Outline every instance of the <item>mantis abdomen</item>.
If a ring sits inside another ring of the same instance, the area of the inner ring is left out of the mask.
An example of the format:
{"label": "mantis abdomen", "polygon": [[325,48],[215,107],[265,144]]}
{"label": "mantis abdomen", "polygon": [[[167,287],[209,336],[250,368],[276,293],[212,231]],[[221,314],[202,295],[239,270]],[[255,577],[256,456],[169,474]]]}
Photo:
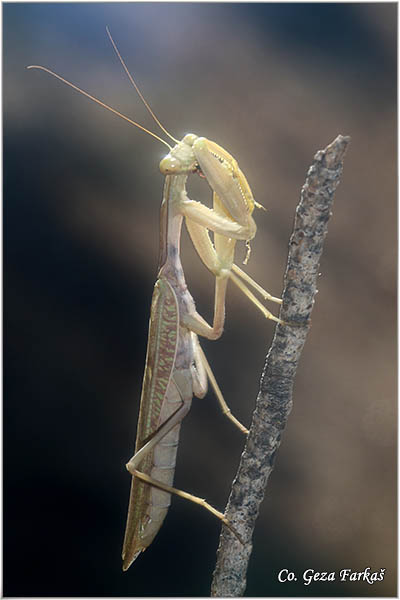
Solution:
{"label": "mantis abdomen", "polygon": [[[193,345],[191,332],[179,323],[181,297],[179,303],[174,289],[179,283],[169,274],[169,281],[161,274],[155,285],[152,301],[147,352],[134,462],[131,467],[139,470],[153,480],[168,486],[172,485],[174,476],[181,421],[190,409],[193,393]],[[172,494],[155,486],[150,486],[137,478],[133,478],[123,553],[124,569],[128,568],[140,552],[148,547],[158,532],[168,511]]]}

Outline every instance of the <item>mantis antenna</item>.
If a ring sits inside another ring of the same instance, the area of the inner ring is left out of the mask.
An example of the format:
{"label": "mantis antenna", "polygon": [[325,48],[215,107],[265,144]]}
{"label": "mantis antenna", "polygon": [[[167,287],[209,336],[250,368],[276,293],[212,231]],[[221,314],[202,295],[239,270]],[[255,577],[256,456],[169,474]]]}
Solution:
{"label": "mantis antenna", "polygon": [[37,65],[31,65],[26,67],[28,69],[35,69],[42,70],[53,76],[58,79],[65,84],[69,86],[90,99],[91,100],[115,114],[159,141],[165,145],[171,150],[173,148],[167,142],[154,133],[144,127],[138,123],[130,119],[115,109],[104,103],[90,94],[62,77],[56,73],[45,67]]}
{"label": "mantis antenna", "polygon": [[162,124],[157,117],[144,97],[134,79],[127,67],[125,62],[122,57],[119,51],[117,46],[114,41],[109,30],[108,26],[106,26],[106,31],[109,38],[117,56],[130,81],[134,87],[140,98],[144,104],[146,108],[154,120],[164,133],[176,143],[180,142],[170,134]]}

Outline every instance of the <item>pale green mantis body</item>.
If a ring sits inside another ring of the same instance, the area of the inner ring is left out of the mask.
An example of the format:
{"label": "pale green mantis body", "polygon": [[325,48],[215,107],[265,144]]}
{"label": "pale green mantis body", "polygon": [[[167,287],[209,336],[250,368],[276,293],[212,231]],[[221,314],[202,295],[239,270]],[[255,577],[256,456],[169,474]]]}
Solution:
{"label": "pale green mantis body", "polygon": [[[215,381],[198,341],[198,335],[215,340],[222,335],[225,315],[225,297],[228,280],[232,277],[233,258],[236,241],[241,239],[247,241],[254,236],[256,229],[251,213],[255,204],[250,196],[246,197],[238,179],[228,194],[222,194],[223,202],[215,192],[225,177],[228,182],[234,182],[228,165],[224,169],[217,144],[188,133],[160,163],[161,171],[166,175],[161,213],[160,244],[160,266],[152,303],[148,345],[135,454],[126,467],[134,475],[123,552],[124,568],[128,568],[140,552],[150,544],[162,524],[170,503],[170,491],[148,486],[138,479],[138,470],[147,474],[152,480],[171,487],[173,480],[180,424],[190,408],[193,395],[201,399],[207,391],[207,375]],[[197,313],[193,299],[187,288],[180,259],[179,243],[183,217],[199,256],[216,277],[214,317],[212,327]],[[187,198],[185,186],[188,175],[200,167],[214,191],[214,207],[210,209]],[[223,410],[245,434],[247,430],[231,415],[224,402]],[[214,230],[214,246],[210,240],[208,229]],[[236,211],[236,220],[229,215]],[[223,402],[218,388],[217,393]]]}
{"label": "pale green mantis body", "polygon": [[[215,143],[193,134],[187,134],[180,143],[169,135],[154,115],[138,89],[110,36],[111,40],[124,68],[143,101],[164,132],[177,143],[173,148],[163,140],[48,69],[40,67],[62,81],[161,141],[169,147],[170,151],[160,164],[160,170],[166,176],[160,218],[160,250],[159,269],[152,300],[147,352],[134,457],[125,465],[133,477],[122,556],[124,570],[128,569],[137,556],[148,547],[158,532],[167,513],[172,492],[204,506],[229,526],[225,517],[201,499],[172,487],[181,421],[190,409],[193,395],[201,399],[207,393],[207,377],[211,382],[224,412],[245,434],[249,432],[232,415],[224,400],[200,345],[197,335],[213,340],[222,335],[225,317],[225,298],[228,280],[232,280],[268,318],[279,322],[252,293],[244,281],[258,291],[264,298],[280,303],[280,299],[273,297],[258,285],[233,262],[236,241],[245,241],[248,247],[257,230],[252,214],[256,204],[246,179],[232,156]],[[180,238],[183,218],[195,248],[204,264],[215,276],[215,299],[213,323],[211,327],[196,310],[194,301],[186,285],[180,258]],[[186,192],[186,183],[188,176],[196,173],[203,174],[213,191],[213,209],[189,199]],[[214,231],[214,242],[210,239],[209,230]]]}

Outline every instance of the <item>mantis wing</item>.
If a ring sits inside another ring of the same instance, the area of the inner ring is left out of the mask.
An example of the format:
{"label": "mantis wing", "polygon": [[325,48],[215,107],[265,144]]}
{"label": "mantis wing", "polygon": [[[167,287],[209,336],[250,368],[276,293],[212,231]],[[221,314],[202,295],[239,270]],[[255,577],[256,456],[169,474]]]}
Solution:
{"label": "mantis wing", "polygon": [[[161,409],[171,377],[175,362],[178,340],[179,318],[179,312],[177,300],[174,290],[166,279],[161,278],[156,281],[152,299],[146,360],[140,406],[135,453],[151,438],[160,426],[159,420]],[[143,544],[141,536],[149,520],[147,509],[150,503],[151,487],[133,476],[132,480],[127,522],[122,555],[125,571],[147,545]],[[154,450],[145,455],[139,467],[141,472],[149,474],[152,468]]]}

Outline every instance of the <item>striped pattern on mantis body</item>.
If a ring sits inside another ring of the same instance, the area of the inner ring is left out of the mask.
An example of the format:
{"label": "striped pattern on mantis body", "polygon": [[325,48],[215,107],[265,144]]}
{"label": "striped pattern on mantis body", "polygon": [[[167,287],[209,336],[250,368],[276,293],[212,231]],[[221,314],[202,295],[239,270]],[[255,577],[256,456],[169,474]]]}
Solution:
{"label": "striped pattern on mantis body", "polygon": [[[155,285],[151,306],[151,312],[146,363],[140,407],[135,453],[138,452],[181,403],[179,394],[176,395],[171,378],[175,363],[178,342],[179,312],[176,295],[170,284],[163,278],[159,278]],[[165,493],[142,482],[133,476],[131,490],[131,503],[129,511],[129,523],[137,524],[127,527],[125,545],[128,549],[129,560],[133,561],[142,548],[148,546],[154,537],[168,509],[169,503],[165,501]],[[162,469],[166,462],[170,464],[175,462],[177,443],[176,429],[167,435],[152,452],[147,453],[140,464],[141,471],[166,484],[172,484],[170,469]]]}

